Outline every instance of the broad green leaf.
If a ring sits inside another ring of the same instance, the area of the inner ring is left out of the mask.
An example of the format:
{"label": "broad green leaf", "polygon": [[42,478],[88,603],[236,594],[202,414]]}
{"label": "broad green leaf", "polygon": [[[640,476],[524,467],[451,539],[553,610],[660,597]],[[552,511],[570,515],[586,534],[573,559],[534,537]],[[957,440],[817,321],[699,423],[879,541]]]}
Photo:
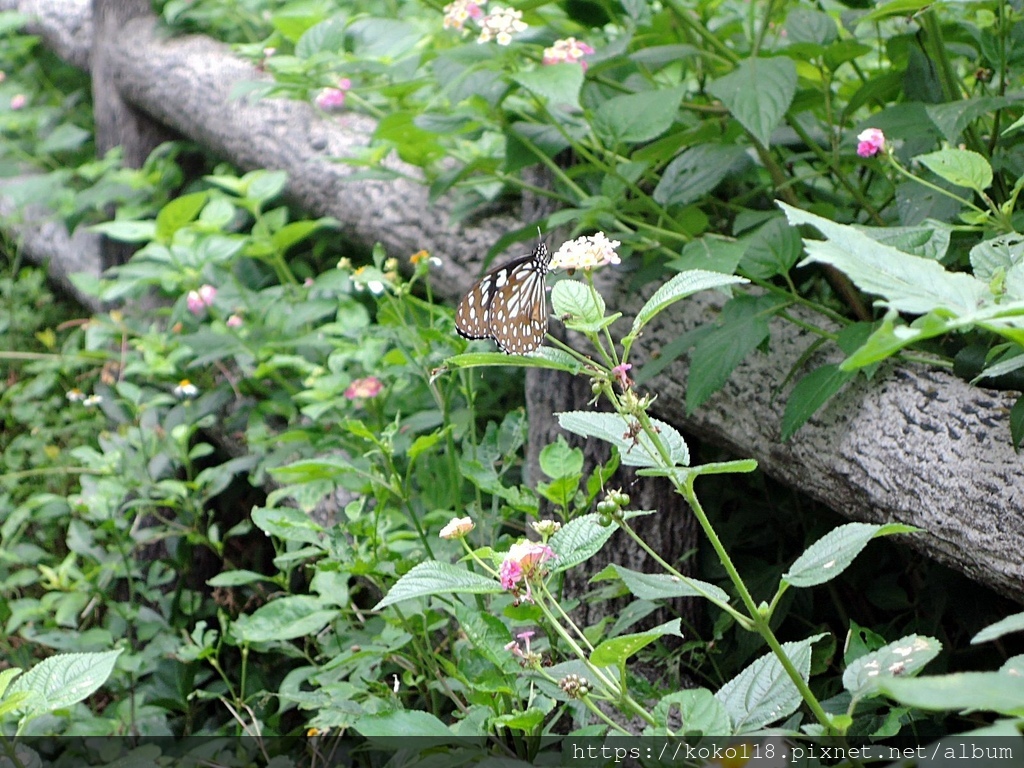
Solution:
{"label": "broad green leaf", "polygon": [[70,706],[84,700],[98,689],[109,678],[122,649],[107,652],[59,654],[45,659],[15,679],[7,689],[8,696],[23,692],[31,694],[29,705],[33,714],[39,714]]}
{"label": "broad green leaf", "polygon": [[[637,422],[615,413],[576,411],[556,414],[561,428],[584,437],[595,437],[611,443],[619,449],[621,464],[628,466],[659,466],[662,462],[661,456],[651,438],[638,431],[635,440],[631,435],[637,431]],[[651,424],[659,430],[658,436],[668,452],[672,465],[683,466],[689,465],[689,453],[684,439],[673,427],[656,419],[651,419]]]}
{"label": "broad green leaf", "polygon": [[267,202],[282,192],[287,182],[287,173],[283,171],[273,171],[260,169],[246,174],[242,179],[244,196],[262,204]]}
{"label": "broad green leaf", "polygon": [[711,83],[707,89],[712,96],[721,100],[728,110],[757,141],[766,148],[770,145],[771,133],[779,124],[791,104],[796,93],[797,80],[796,67],[791,59],[784,57],[770,58],[751,58],[743,60],[733,72]]}
{"label": "broad green leaf", "polygon": [[293,245],[304,240],[317,231],[324,228],[332,228],[338,226],[338,222],[334,218],[324,217],[316,220],[307,220],[291,222],[272,234],[272,239],[275,248],[284,253]]}
{"label": "broad green leaf", "polygon": [[860,23],[873,23],[894,16],[912,16],[923,8],[932,4],[932,0],[892,0],[877,6],[874,10],[856,19]]}
{"label": "broad green leaf", "polygon": [[985,283],[965,274],[948,272],[938,263],[930,259],[914,256],[879,243],[851,226],[839,224],[779,202],[792,225],[811,224],[827,237],[827,241],[803,240],[809,257],[802,263],[817,262],[830,264],[844,272],[861,290],[882,296],[882,304],[903,312],[922,314],[942,308],[964,316],[973,313],[992,296]]}
{"label": "broad green leaf", "polygon": [[790,11],[786,17],[785,26],[788,43],[812,43],[822,46],[830,45],[837,37],[838,32],[835,20],[828,14],[818,10],[801,6],[797,6]]}
{"label": "broad green leaf", "polygon": [[909,679],[891,677],[880,681],[877,686],[879,692],[903,704],[928,710],[976,710],[984,712],[996,712],[1017,717],[1024,717],[1024,685],[1017,676],[1001,672],[962,672],[947,675],[922,677]]}
{"label": "broad green leaf", "polygon": [[826,364],[812,371],[797,382],[789,395],[781,424],[780,439],[785,442],[808,421],[811,416],[839,391],[855,376],[855,371],[841,370],[838,364]]}
{"label": "broad green leaf", "polygon": [[590,655],[590,660],[593,665],[599,667],[621,665],[631,656],[646,646],[665,635],[683,636],[680,626],[680,619],[674,619],[646,632],[622,636],[607,640],[599,644]]}
{"label": "broad green leaf", "polygon": [[566,105],[579,107],[579,94],[584,78],[583,68],[579,64],[563,63],[542,67],[515,75],[513,79],[527,90],[554,105]]}
{"label": "broad green leaf", "polygon": [[295,55],[300,58],[307,59],[319,53],[332,54],[337,51],[345,50],[346,20],[343,16],[338,15],[324,20],[305,30],[295,45]]}
{"label": "broad green leaf", "polygon": [[597,293],[581,282],[569,279],[560,281],[553,286],[551,293],[551,303],[555,314],[560,316],[569,315],[574,322],[586,324],[598,323],[603,319],[605,311],[605,305],[602,297]]}
{"label": "broad green leaf", "polygon": [[290,507],[277,507],[273,508],[255,508],[251,515],[254,524],[269,535],[277,536],[285,541],[294,541],[315,544],[321,543],[324,532],[323,528],[312,520],[310,516],[301,510]]}
{"label": "broad green leaf", "polygon": [[509,714],[496,717],[490,721],[490,725],[496,727],[503,727],[526,732],[532,732],[542,723],[546,715],[544,711],[536,707],[531,707],[524,711],[514,711]]}
{"label": "broad green leaf", "polygon": [[58,153],[77,149],[92,137],[91,132],[70,123],[63,123],[51,129],[46,133],[40,133],[42,139],[34,150],[40,155]]}
{"label": "broad green leaf", "polygon": [[387,606],[406,600],[434,595],[450,595],[454,593],[485,594],[500,593],[502,589],[496,580],[449,564],[436,561],[427,561],[417,565],[401,577],[382,600],[373,609],[379,610]]}
{"label": "broad green leaf", "polygon": [[653,193],[654,200],[664,206],[685,205],[698,200],[715,189],[746,156],[745,150],[742,146],[705,143],[688,148],[670,162],[662,173],[661,178]]}
{"label": "broad green leaf", "polygon": [[422,33],[418,26],[408,21],[390,18],[368,17],[351,22],[347,30],[353,51],[362,61],[368,58],[380,58],[384,63],[394,66],[394,60],[399,60],[417,50],[422,43]]}
{"label": "broad green leaf", "polygon": [[941,644],[933,638],[915,635],[910,635],[864,655],[851,662],[843,674],[843,686],[853,695],[860,698],[876,695],[881,684],[888,678],[913,675],[918,672],[941,651]]}
{"label": "broad green leaf", "polygon": [[802,254],[802,245],[799,232],[788,224],[783,217],[779,216],[771,219],[759,228],[747,241],[747,247],[740,265],[743,272],[755,278],[767,280],[777,275],[787,274]]}
{"label": "broad green leaf", "polygon": [[3,699],[8,687],[14,678],[18,676],[22,672],[22,668],[11,667],[4,670],[0,671],[0,699]]}
{"label": "broad green leaf", "polygon": [[929,117],[949,144],[954,145],[958,143],[963,132],[969,124],[980,117],[987,117],[1004,108],[1013,105],[1015,101],[1002,97],[973,97],[940,104],[927,104],[925,109]]}
{"label": "broad green leaf", "polygon": [[652,140],[668,130],[676,118],[684,92],[681,87],[640,92],[614,97],[602,102],[595,111],[592,123],[593,129],[605,145],[614,146],[623,143],[638,143]]}
{"label": "broad green leaf", "polygon": [[876,363],[890,356],[900,349],[922,340],[942,335],[962,325],[955,320],[945,320],[933,312],[918,318],[909,326],[901,322],[897,323],[898,315],[890,311],[883,320],[878,329],[872,333],[863,346],[850,355],[840,366],[842,370],[851,370]]}
{"label": "broad green leaf", "polygon": [[1024,631],[1024,612],[1008,616],[978,632],[971,640],[972,645],[990,641],[997,639],[1009,633]]}
{"label": "broad green leaf", "polygon": [[270,577],[253,571],[242,569],[223,572],[206,581],[207,584],[214,587],[231,587],[244,585],[254,583],[258,581],[272,581]]}
{"label": "broad green leaf", "polygon": [[275,599],[259,608],[251,614],[239,617],[231,626],[232,634],[241,642],[259,643],[286,640],[316,634],[339,615],[339,610],[324,608],[324,603],[318,598],[306,595],[293,595]]}
{"label": "broad green leaf", "polygon": [[139,243],[153,241],[156,236],[156,221],[112,221],[94,225],[88,228],[90,232],[97,232],[120,242]]}
{"label": "broad green leaf", "polygon": [[424,165],[442,156],[444,152],[435,134],[418,127],[415,123],[416,113],[410,110],[388,112],[378,123],[373,136],[375,140],[389,142],[402,160],[414,165]]}
{"label": "broad green leaf", "polygon": [[736,367],[769,337],[769,319],[786,304],[784,300],[769,295],[757,296],[739,295],[725,305],[716,326],[700,338],[691,353],[686,396],[687,411],[691,414],[723,386]]}
{"label": "broad green leaf", "polygon": [[363,715],[354,723],[353,728],[363,736],[369,738],[387,738],[396,737],[407,738],[411,736],[445,739],[450,744],[454,738],[452,732],[441,720],[428,712],[417,710],[400,710],[382,714]]}
{"label": "broad green leaf", "polygon": [[1005,275],[1010,269],[1019,264],[1024,263],[1024,236],[1014,233],[1001,235],[981,242],[971,248],[969,256],[975,277],[986,282],[991,282],[1000,272]]}
{"label": "broad green leaf", "polygon": [[732,239],[713,234],[708,234],[689,242],[683,248],[679,257],[668,262],[667,266],[680,272],[695,270],[712,271],[732,275],[735,271],[743,255],[745,248],[744,244]]}
{"label": "broad green leaf", "polygon": [[579,478],[582,472],[584,461],[583,452],[578,448],[572,448],[560,435],[557,441],[546,446],[541,451],[539,457],[540,468],[547,476],[553,479],[566,478]]}
{"label": "broad green leaf", "polygon": [[558,557],[550,563],[551,572],[556,573],[564,571],[587,560],[599,551],[617,529],[614,525],[602,526],[599,521],[600,516],[595,513],[588,513],[570,521],[552,536],[548,543]]}
{"label": "broad green leaf", "polygon": [[675,302],[701,291],[714,288],[720,288],[749,282],[746,278],[703,270],[695,269],[679,273],[670,279],[657,290],[638,312],[633,323],[631,334],[634,335],[659,313]]}
{"label": "broad green leaf", "polygon": [[576,375],[582,368],[580,363],[563,351],[546,347],[542,347],[529,356],[510,355],[502,353],[466,353],[453,356],[445,360],[445,366],[451,369],[502,366],[543,368],[564,371]]}
{"label": "broad green leaf", "polygon": [[[790,715],[801,705],[802,699],[798,689],[773,653],[769,653],[760,657],[719,689],[715,696],[724,706],[731,720],[734,734],[750,733]],[[804,681],[809,678],[811,658],[811,646],[824,635],[820,634],[798,642],[789,642],[782,645],[783,650]]]}
{"label": "broad green leaf", "polygon": [[865,523],[854,522],[839,526],[812,544],[793,564],[782,579],[794,587],[809,587],[829,581],[844,571],[864,548],[870,540],[879,536],[915,532],[918,528],[901,524],[874,525]]}
{"label": "broad green leaf", "polygon": [[937,175],[955,185],[968,188],[980,193],[992,185],[993,175],[991,166],[983,156],[971,150],[953,149],[944,149],[913,158],[920,162]]}
{"label": "broad green leaf", "polygon": [[714,598],[722,602],[729,602],[729,595],[718,586],[692,578],[680,578],[667,574],[651,574],[634,571],[613,563],[612,567],[632,594],[636,597],[645,600],[671,599],[681,597],[697,596]]}
{"label": "broad green leaf", "polygon": [[903,252],[938,261],[944,257],[949,247],[951,231],[951,226],[941,221],[927,220],[924,225],[901,227],[871,227],[859,225],[854,227],[878,242],[895,248]]}
{"label": "broad green leaf", "polygon": [[207,201],[209,193],[205,192],[199,192],[179,197],[165,205],[156,216],[156,239],[169,244],[174,234],[178,230],[196,220]]}
{"label": "broad green leaf", "polygon": [[[678,721],[682,726],[673,729],[680,735],[687,735],[698,733],[708,736],[721,736],[731,733],[732,727],[729,716],[723,705],[710,690],[701,688],[673,692],[661,698],[655,706],[652,714],[658,723],[676,723],[676,717],[673,712],[678,713]],[[656,735],[651,728],[647,728],[644,735]]]}

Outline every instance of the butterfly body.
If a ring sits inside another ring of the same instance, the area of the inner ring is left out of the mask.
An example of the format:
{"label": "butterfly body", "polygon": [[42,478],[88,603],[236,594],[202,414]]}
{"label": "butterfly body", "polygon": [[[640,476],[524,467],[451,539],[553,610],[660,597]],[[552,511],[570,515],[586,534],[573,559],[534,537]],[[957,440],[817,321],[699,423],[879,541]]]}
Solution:
{"label": "butterfly body", "polygon": [[549,270],[551,255],[544,243],[539,243],[531,254],[513,260],[496,268],[482,277],[459,303],[455,318],[456,328],[460,335],[472,339],[492,339],[507,354],[529,354],[541,345],[546,335],[547,321],[545,278]]}

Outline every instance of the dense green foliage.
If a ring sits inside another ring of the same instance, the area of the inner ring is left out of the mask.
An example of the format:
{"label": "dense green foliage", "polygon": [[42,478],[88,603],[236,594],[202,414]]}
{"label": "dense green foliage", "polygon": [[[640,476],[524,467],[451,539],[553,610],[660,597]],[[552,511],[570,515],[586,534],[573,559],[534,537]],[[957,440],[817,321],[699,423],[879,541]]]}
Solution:
{"label": "dense green foliage", "polygon": [[[850,353],[845,364],[807,373],[787,411],[787,437],[847,381],[905,348],[939,365],[978,348],[990,375],[1024,365],[1018,319],[1024,296],[1016,203],[1024,172],[1018,148],[1015,64],[1024,53],[1022,10],[992,3],[932,7],[902,0],[870,11],[827,3],[528,3],[491,30],[486,12],[409,2],[378,4],[195,2],[164,3],[166,22],[225,36],[276,78],[272,85],[237,84],[240,94],[313,99],[324,109],[361,109],[380,119],[366,156],[346,159],[368,176],[394,177],[379,161],[392,154],[423,169],[433,194],[455,196],[462,216],[524,189],[551,198],[556,210],[540,224],[612,236],[635,280],[663,283],[630,326],[595,290],[587,268],[554,284],[553,316],[586,339],[586,349],[556,344],[523,359],[489,353],[455,335],[451,309],[433,302],[431,254],[338,253],[329,219],[306,220],[278,202],[288,179],[267,170],[239,176],[224,166],[191,180],[175,164],[183,145],[162,146],[138,172],[87,158],[90,142],[81,81],[16,34],[3,42],[14,68],[0,87],[4,173],[48,170],[14,189],[21,202],[44,202],[71,225],[117,210],[97,231],[140,246],[131,262],[79,287],[127,307],[76,320],[14,256],[0,281],[3,387],[0,397],[0,647],[11,668],[0,671],[2,733],[123,734],[486,735],[497,752],[533,759],[545,734],[620,732],[630,716],[650,735],[831,734],[923,740],[974,728],[1016,734],[1024,717],[1019,681],[1024,658],[1003,647],[984,657],[963,649],[1005,606],[950,598],[967,587],[909,560],[884,538],[906,526],[826,525],[808,513],[782,522],[798,503],[763,506],[756,483],[736,485],[753,461],[695,463],[683,435],[648,415],[651,399],[628,362],[646,324],[701,289],[728,288],[735,297],[713,332],[693,336],[687,406],[696,410],[768,336],[768,318],[799,304],[821,313],[820,335]],[[646,513],[606,482],[620,462],[671,483],[697,517],[710,548],[698,578],[611,566],[587,595],[564,594],[561,578]],[[536,364],[585,376],[612,412],[559,414],[564,430],[615,446],[610,463],[585,472],[582,453],[560,440],[541,453],[542,479],[524,477],[525,414],[504,405],[518,383],[508,370]],[[707,626],[644,622],[658,605],[685,595],[706,601]],[[576,600],[630,596],[631,607],[593,627],[577,627],[567,614]],[[1020,613],[976,636],[980,644],[1022,629]],[[520,172],[541,164],[551,184],[531,188]],[[864,547],[880,552],[881,570],[857,562]],[[448,521],[468,515],[473,527],[449,536]],[[496,245],[534,237],[537,221]],[[875,144],[857,136],[870,126],[885,133]],[[858,291],[883,299],[876,314]],[[636,660],[661,672],[638,676]]]}

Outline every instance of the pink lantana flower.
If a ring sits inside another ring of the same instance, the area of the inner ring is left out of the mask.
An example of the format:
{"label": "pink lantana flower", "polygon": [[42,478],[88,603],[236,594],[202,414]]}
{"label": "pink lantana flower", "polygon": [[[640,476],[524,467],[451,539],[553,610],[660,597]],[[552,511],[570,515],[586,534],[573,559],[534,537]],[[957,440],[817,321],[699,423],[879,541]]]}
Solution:
{"label": "pink lantana flower", "polygon": [[618,383],[623,390],[631,388],[633,384],[633,382],[628,375],[628,371],[632,368],[632,365],[627,363],[622,363],[612,368],[612,373]]}
{"label": "pink lantana flower", "polygon": [[205,309],[213,304],[217,292],[216,288],[206,283],[197,290],[190,291],[187,295],[186,300],[186,304],[189,311],[193,314],[198,316],[203,313]]}
{"label": "pink lantana flower", "polygon": [[351,89],[351,80],[348,78],[341,78],[338,82],[337,87],[331,88],[325,88],[320,91],[315,100],[316,105],[322,110],[327,111],[340,108],[344,106],[347,91]]}
{"label": "pink lantana flower", "polygon": [[476,526],[469,516],[460,518],[452,518],[442,529],[439,534],[440,538],[447,539],[455,539],[464,537]]}
{"label": "pink lantana flower", "polygon": [[532,597],[530,581],[540,577],[544,571],[544,564],[555,557],[554,551],[547,545],[528,541],[524,541],[511,546],[499,569],[499,577],[502,588],[515,594],[518,599],[520,584],[525,584],[525,600],[532,602]]}
{"label": "pink lantana flower", "polygon": [[562,244],[554,255],[550,264],[550,269],[583,269],[588,270],[608,264],[618,264],[622,262],[614,250],[622,243],[615,240],[609,240],[602,231],[592,236],[584,236]]}
{"label": "pink lantana flower", "polygon": [[477,39],[477,43],[486,43],[494,39],[499,45],[505,46],[510,45],[512,38],[512,34],[525,31],[529,26],[522,19],[522,11],[498,6],[493,9],[491,13],[481,19],[481,31]]}
{"label": "pink lantana flower", "polygon": [[870,128],[861,132],[858,136],[857,154],[865,158],[874,156],[883,149],[886,141],[884,134],[880,129],[874,128]]}
{"label": "pink lantana flower", "polygon": [[19,110],[25,107],[27,103],[27,97],[23,94],[19,93],[12,97],[10,101],[10,110]]}
{"label": "pink lantana flower", "polygon": [[443,7],[444,12],[443,27],[461,30],[469,19],[480,19],[484,16],[481,6],[486,4],[486,0],[475,2],[471,0],[456,0]]}
{"label": "pink lantana flower", "polygon": [[561,63],[575,63],[579,62],[584,71],[587,69],[588,63],[582,60],[583,56],[595,53],[594,49],[586,43],[578,41],[573,37],[557,40],[552,46],[545,49],[543,53],[542,64],[547,65]]}
{"label": "pink lantana flower", "polygon": [[365,399],[374,397],[379,394],[383,387],[382,382],[374,376],[370,376],[353,381],[345,391],[344,396],[350,400]]}

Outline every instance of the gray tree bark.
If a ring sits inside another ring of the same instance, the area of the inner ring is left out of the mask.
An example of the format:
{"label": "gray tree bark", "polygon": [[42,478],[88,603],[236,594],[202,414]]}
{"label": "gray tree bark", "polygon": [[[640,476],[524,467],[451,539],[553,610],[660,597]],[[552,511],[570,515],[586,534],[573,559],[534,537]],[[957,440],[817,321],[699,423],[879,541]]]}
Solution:
{"label": "gray tree bark", "polygon": [[[684,395],[687,367],[683,360],[669,365],[650,385],[658,395],[655,414],[693,434],[758,460],[767,473],[822,501],[851,519],[879,522],[898,521],[920,526],[924,531],[910,538],[913,545],[1005,594],[1024,600],[1024,466],[1009,444],[1008,413],[1016,395],[973,387],[943,372],[910,365],[888,367],[871,381],[857,381],[830,403],[787,443],[779,442],[781,415],[791,386],[789,374],[813,339],[795,326],[775,320],[769,354],[754,353],[737,370],[723,389],[693,415],[685,414]],[[350,156],[368,142],[374,123],[359,115],[321,116],[309,105],[274,100],[252,101],[231,96],[236,84],[264,78],[253,67],[234,58],[224,46],[200,37],[164,39],[150,20],[136,19],[128,24],[110,54],[111,70],[125,100],[165,125],[202,144],[243,169],[278,168],[289,172],[291,199],[311,213],[337,217],[347,237],[366,243],[378,241],[398,257],[426,248],[444,259],[439,293],[453,299],[466,289],[478,271],[481,257],[502,234],[523,224],[515,216],[498,215],[470,224],[451,224],[448,203],[430,204],[426,190],[414,180],[349,181],[350,170],[330,158]],[[708,294],[676,305],[648,330],[637,352],[651,356],[694,325],[714,320],[721,298]],[[624,289],[609,299],[609,306],[635,313],[642,299]],[[415,178],[416,172],[394,161],[391,168]]]}

